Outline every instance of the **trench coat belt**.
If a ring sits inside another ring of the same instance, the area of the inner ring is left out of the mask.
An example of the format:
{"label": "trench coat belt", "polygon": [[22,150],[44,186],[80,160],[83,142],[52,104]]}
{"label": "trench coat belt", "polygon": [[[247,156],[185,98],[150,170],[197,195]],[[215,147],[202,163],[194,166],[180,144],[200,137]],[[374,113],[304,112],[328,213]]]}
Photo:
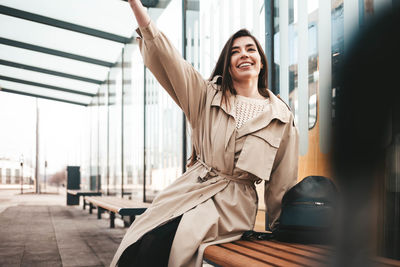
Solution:
{"label": "trench coat belt", "polygon": [[198,157],[197,160],[204,168],[204,169],[198,177],[198,182],[201,183],[205,182],[210,179],[216,177],[222,179],[230,180],[230,181],[242,184],[248,185],[254,187],[254,182],[256,182],[249,179],[240,179],[234,176],[225,174],[220,172],[209,166],[202,160]]}

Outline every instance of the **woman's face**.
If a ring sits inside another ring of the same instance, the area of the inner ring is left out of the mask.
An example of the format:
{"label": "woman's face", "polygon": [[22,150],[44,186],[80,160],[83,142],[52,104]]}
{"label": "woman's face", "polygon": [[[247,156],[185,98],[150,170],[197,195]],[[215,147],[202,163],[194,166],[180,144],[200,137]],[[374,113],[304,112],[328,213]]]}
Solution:
{"label": "woman's face", "polygon": [[235,39],[232,46],[231,50],[230,71],[233,81],[240,82],[251,79],[258,79],[259,72],[263,67],[261,60],[261,57],[257,48],[256,44],[252,38],[248,36],[244,36]]}

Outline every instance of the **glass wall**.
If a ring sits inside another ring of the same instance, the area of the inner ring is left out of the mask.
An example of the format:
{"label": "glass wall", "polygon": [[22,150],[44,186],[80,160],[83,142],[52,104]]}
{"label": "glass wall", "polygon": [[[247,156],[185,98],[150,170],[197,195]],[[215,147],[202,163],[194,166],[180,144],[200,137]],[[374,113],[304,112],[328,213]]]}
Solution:
{"label": "glass wall", "polygon": [[[183,138],[182,133],[182,112],[172,99],[160,85],[150,71],[146,69],[145,103],[146,107],[145,116],[145,130],[146,136],[145,140],[146,162],[146,199],[151,200],[161,190],[167,186],[178,177],[182,172],[182,142]],[[167,35],[178,51],[182,51],[182,0],[172,0],[157,20],[158,27]]]}
{"label": "glass wall", "polygon": [[144,133],[143,129],[144,125],[144,67],[137,43],[126,45],[124,53],[124,114],[124,130],[123,134],[124,158],[124,192],[130,193],[139,198],[143,198],[143,187],[144,151]]}
{"label": "glass wall", "polygon": [[207,0],[199,1],[200,12],[199,13],[199,24],[200,56],[200,66],[199,71],[205,78],[209,77],[221,52],[224,45],[230,36],[242,28],[250,30],[254,36],[258,39],[263,47],[265,47],[265,15],[264,0],[258,0],[251,1],[243,0],[223,0],[217,1]]}

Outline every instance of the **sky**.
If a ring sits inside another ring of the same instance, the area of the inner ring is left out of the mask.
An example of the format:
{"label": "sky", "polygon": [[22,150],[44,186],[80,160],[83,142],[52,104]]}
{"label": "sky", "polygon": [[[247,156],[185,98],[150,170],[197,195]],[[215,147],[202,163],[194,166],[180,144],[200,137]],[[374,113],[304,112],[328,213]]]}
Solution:
{"label": "sky", "polygon": [[[41,173],[43,173],[45,159],[48,164],[46,172],[50,174],[58,171],[62,169],[67,165],[81,165],[85,149],[85,140],[88,122],[86,107],[48,100],[38,99],[39,113],[39,156],[40,160],[39,167]],[[0,93],[0,158],[9,158],[19,162],[23,154],[24,164],[35,163],[36,145],[36,98],[1,92]]]}

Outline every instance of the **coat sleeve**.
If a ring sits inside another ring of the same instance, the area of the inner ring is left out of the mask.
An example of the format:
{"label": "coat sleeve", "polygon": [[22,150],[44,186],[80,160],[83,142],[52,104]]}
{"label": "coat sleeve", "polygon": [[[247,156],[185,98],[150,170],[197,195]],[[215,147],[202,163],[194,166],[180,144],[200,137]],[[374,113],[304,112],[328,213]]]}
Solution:
{"label": "coat sleeve", "polygon": [[139,42],[140,51],[143,57],[144,63],[154,75],[158,81],[183,111],[194,129],[198,119],[201,109],[205,102],[207,86],[207,82],[202,77],[193,67],[191,64],[184,60],[182,56],[164,34],[157,29],[153,21],[147,27],[140,27],[137,31],[140,37]]}
{"label": "coat sleeve", "polygon": [[277,220],[279,219],[281,211],[281,202],[284,194],[293,186],[297,183],[298,165],[298,143],[299,139],[298,135],[298,131],[294,123],[293,115],[292,114],[289,122],[288,122],[275,158],[270,178],[270,180],[265,182],[265,196],[264,196],[267,215],[268,215],[268,226],[272,231],[277,225]]}

